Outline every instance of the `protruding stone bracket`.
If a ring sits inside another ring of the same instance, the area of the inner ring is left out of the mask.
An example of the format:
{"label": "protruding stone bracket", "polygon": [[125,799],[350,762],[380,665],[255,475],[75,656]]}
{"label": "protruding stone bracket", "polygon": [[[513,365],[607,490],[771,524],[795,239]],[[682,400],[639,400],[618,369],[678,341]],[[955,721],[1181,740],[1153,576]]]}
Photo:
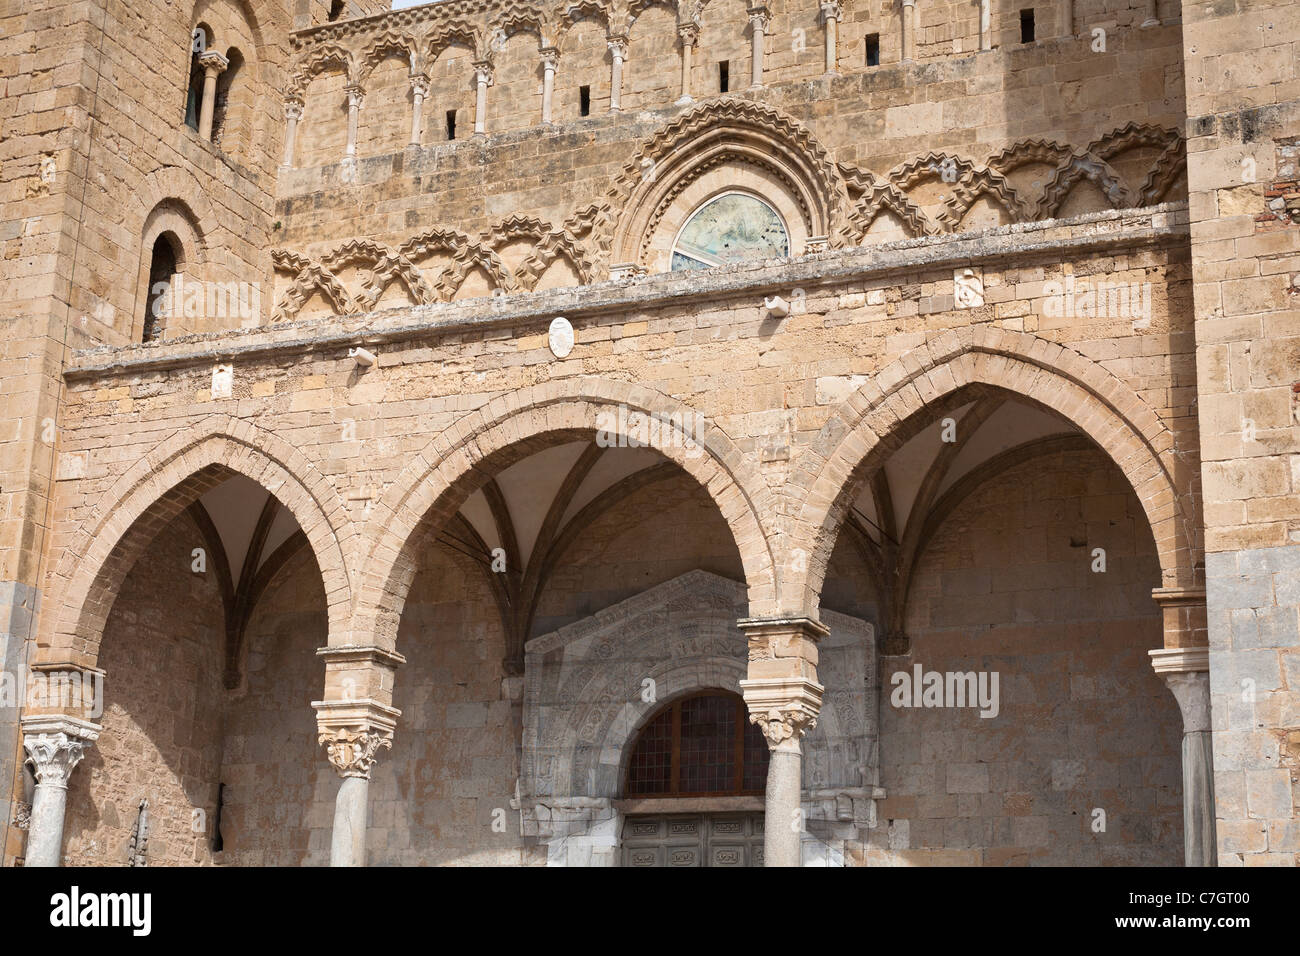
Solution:
{"label": "protruding stone bracket", "polygon": [[366,699],[377,701],[386,707],[391,705],[393,688],[397,669],[405,663],[405,658],[395,651],[375,645],[339,645],[319,648],[316,655],[324,659],[326,666],[324,700],[358,702]]}
{"label": "protruding stone bracket", "polygon": [[1205,648],[1208,644],[1208,619],[1206,609],[1206,593],[1204,587],[1161,587],[1152,590],[1152,597],[1161,608],[1163,617],[1163,644],[1166,649],[1183,648]]}

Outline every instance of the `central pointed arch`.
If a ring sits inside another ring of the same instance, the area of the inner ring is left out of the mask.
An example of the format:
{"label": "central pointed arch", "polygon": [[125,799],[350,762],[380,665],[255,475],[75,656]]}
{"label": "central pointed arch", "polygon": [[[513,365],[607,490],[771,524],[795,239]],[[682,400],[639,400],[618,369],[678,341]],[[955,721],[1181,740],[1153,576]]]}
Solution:
{"label": "central pointed arch", "polygon": [[[467,498],[497,471],[557,442],[603,434],[612,442],[635,440],[655,450],[691,476],[707,492],[731,530],[745,575],[752,614],[771,611],[776,593],[775,567],[762,517],[777,514],[774,498],[757,469],[718,425],[706,422],[694,410],[648,387],[590,377],[539,385],[495,398],[439,435],[411,461],[370,515],[367,539],[374,542],[362,571],[350,643],[394,647],[400,617],[416,568],[421,531],[451,519]],[[658,423],[650,428],[639,425],[641,415]]]}

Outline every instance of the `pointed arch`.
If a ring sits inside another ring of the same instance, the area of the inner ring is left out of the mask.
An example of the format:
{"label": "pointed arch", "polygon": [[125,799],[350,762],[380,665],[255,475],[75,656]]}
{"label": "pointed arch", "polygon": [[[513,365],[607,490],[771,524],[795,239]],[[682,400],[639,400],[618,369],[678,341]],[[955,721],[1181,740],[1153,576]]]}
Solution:
{"label": "pointed arch", "polygon": [[944,332],[885,367],[832,415],[813,444],[803,454],[792,489],[798,512],[788,544],[789,555],[801,550],[781,594],[783,612],[815,615],[829,558],[846,513],[869,475],[900,443],[899,427],[931,404],[973,384],[992,385],[1032,401],[1069,419],[1116,463],[1140,499],[1157,545],[1164,586],[1191,584],[1197,575],[1194,501],[1178,493],[1193,477],[1197,464],[1175,449],[1174,435],[1160,418],[1131,388],[1107,370],[1076,352],[1033,335],[984,326]]}
{"label": "pointed arch", "polygon": [[207,491],[237,473],[257,482],[290,511],[311,544],[326,593],[331,634],[346,627],[352,592],[346,555],[351,543],[344,505],[331,484],[288,442],[248,422],[215,414],[159,443],[111,486],[79,524],[59,537],[66,542],[47,589],[56,596],[38,645],[38,659],[94,666],[106,622],[123,580],[159,531]]}
{"label": "pointed arch", "polygon": [[[417,550],[425,529],[451,518],[467,498],[499,470],[553,443],[599,434],[637,438],[680,467],[705,489],[730,527],[744,569],[752,614],[769,613],[776,592],[775,571],[762,518],[778,513],[774,499],[758,470],[718,425],[703,422],[692,409],[649,387],[591,377],[542,384],[500,396],[438,435],[410,462],[372,511],[366,529],[371,546],[358,582],[360,598],[349,634],[338,634],[331,640],[394,647],[403,606],[417,567]],[[651,416],[668,427],[636,430],[636,416]]]}

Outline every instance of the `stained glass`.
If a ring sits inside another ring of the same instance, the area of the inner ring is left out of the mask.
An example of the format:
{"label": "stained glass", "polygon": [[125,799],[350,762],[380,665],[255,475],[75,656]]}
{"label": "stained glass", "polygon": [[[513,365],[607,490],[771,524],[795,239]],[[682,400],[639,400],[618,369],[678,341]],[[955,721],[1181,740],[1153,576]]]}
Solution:
{"label": "stained glass", "polygon": [[685,698],[667,706],[646,724],[633,748],[627,771],[627,796],[711,796],[762,793],[765,787],[769,752],[763,734],[748,721],[744,703],[738,695],[714,692]]}
{"label": "stained glass", "polygon": [[742,193],[727,193],[708,201],[693,214],[679,235],[673,251],[671,270],[702,269],[746,260],[782,257],[789,255],[789,237],[781,218],[771,206],[756,197]]}

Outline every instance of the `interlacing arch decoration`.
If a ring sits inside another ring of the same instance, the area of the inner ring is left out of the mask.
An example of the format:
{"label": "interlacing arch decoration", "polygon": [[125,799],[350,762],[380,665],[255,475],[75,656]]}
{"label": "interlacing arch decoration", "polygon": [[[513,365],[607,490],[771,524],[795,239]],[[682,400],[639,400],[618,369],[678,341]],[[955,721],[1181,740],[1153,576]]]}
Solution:
{"label": "interlacing arch decoration", "polygon": [[416,304],[431,304],[437,300],[434,290],[427,284],[419,271],[405,256],[371,240],[351,240],[329,253],[320,264],[334,274],[340,269],[355,263],[368,263],[371,267],[354,299],[363,310],[371,310],[391,281],[398,281]]}
{"label": "interlacing arch decoration", "polygon": [[[350,631],[389,649],[394,646],[401,612],[418,564],[418,551],[428,534],[451,521],[467,498],[505,468],[547,447],[604,433],[610,441],[631,437],[645,441],[694,479],[709,494],[732,531],[745,575],[752,614],[772,613],[777,588],[776,571],[762,518],[777,515],[777,502],[757,468],[718,424],[705,422],[702,431],[682,432],[682,424],[702,421],[690,408],[649,387],[594,377],[541,384],[499,396],[439,434],[412,460],[371,510],[364,532],[371,544],[359,582],[361,596]],[[666,426],[626,436],[638,416],[653,416]]]}
{"label": "interlacing arch decoration", "polygon": [[582,284],[587,284],[594,280],[594,265],[576,240],[562,229],[558,230],[538,218],[515,215],[501,222],[483,236],[483,242],[497,252],[507,243],[520,239],[533,240],[534,248],[515,269],[514,277],[520,289],[531,290],[549,266],[557,259],[562,257],[568,261],[578,275]]}
{"label": "interlacing arch decoration", "polygon": [[72,527],[59,531],[66,543],[46,591],[54,596],[50,613],[44,614],[37,662],[95,665],[104,628],[123,580],[160,531],[209,490],[237,473],[257,482],[290,511],[307,538],[322,576],[331,635],[347,627],[352,600],[351,576],[347,557],[353,549],[353,530],[345,519],[345,506],[329,482],[293,445],[249,422],[215,414],[159,443],[98,497],[98,503]]}
{"label": "interlacing arch decoration", "polygon": [[287,321],[295,317],[313,294],[320,293],[336,315],[346,315],[358,313],[361,309],[336,276],[320,263],[288,251],[278,249],[272,251],[272,264],[277,273],[293,275],[293,281],[277,303],[272,316],[272,323]]}
{"label": "interlacing arch decoration", "polygon": [[1178,494],[1197,467],[1194,461],[1176,452],[1174,434],[1147,404],[1115,375],[1075,351],[1029,334],[983,326],[943,332],[879,371],[832,415],[813,444],[800,454],[789,495],[797,515],[780,550],[780,561],[790,569],[782,578],[782,612],[815,616],[830,554],[851,507],[867,480],[919,425],[916,417],[955,393],[980,385],[995,387],[1054,411],[1080,429],[1119,466],[1140,500],[1155,539],[1164,586],[1192,586],[1197,576],[1196,502]]}
{"label": "interlacing arch decoration", "polygon": [[[351,239],[315,260],[281,248],[272,252],[274,270],[295,280],[278,301],[274,321],[292,320],[314,292],[320,292],[339,315],[372,310],[392,281],[399,281],[414,305],[420,305],[451,300],[474,269],[483,269],[495,289],[510,292],[531,290],[550,266],[560,257],[569,262],[583,285],[594,281],[596,267],[579,242],[565,231],[534,217],[511,216],[475,239],[456,229],[428,230],[406,240],[396,251],[375,240]],[[505,244],[520,239],[532,240],[533,246],[513,273],[500,258],[499,251]],[[450,254],[450,261],[432,283],[414,263],[422,257],[440,252]],[[370,266],[357,289],[349,291],[337,276],[340,270],[358,263]]]}

